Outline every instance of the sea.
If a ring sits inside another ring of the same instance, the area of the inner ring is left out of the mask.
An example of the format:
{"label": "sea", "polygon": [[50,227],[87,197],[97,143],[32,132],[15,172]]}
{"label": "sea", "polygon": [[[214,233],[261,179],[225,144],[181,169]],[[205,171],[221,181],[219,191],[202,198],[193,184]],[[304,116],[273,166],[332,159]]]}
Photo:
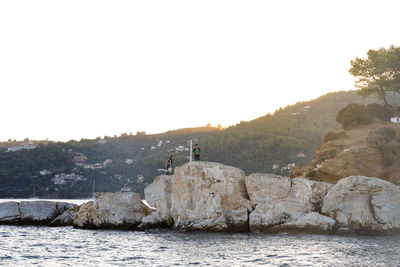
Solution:
{"label": "sea", "polygon": [[[211,233],[193,232],[187,233],[173,230],[159,229],[144,231],[90,230],[75,229],[71,227],[16,226],[0,225],[0,266],[193,266],[326,266],[400,266],[400,235],[372,236],[342,235],[320,235],[300,234],[296,235],[282,234],[275,235],[256,233]],[[68,201],[80,204],[86,200]]]}

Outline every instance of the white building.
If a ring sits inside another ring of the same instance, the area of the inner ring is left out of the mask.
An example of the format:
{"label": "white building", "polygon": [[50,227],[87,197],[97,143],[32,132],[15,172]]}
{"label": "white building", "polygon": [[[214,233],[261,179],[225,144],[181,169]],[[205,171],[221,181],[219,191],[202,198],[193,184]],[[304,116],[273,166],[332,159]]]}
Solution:
{"label": "white building", "polygon": [[276,164],[272,166],[273,171],[274,170],[279,168],[279,165]]}
{"label": "white building", "polygon": [[400,117],[392,117],[390,121],[393,123],[400,123]]}
{"label": "white building", "polygon": [[128,159],[130,158],[126,159],[125,163],[126,161],[126,164],[130,165],[134,163],[134,159]]}
{"label": "white building", "polygon": [[42,176],[48,175],[52,173],[50,170],[44,169],[45,170],[41,170],[40,173]]}
{"label": "white building", "polygon": [[36,148],[36,144],[35,146],[32,142],[27,142],[29,143],[26,143],[20,146],[8,147],[7,151],[5,152],[13,152],[22,150],[26,149],[27,150]]}

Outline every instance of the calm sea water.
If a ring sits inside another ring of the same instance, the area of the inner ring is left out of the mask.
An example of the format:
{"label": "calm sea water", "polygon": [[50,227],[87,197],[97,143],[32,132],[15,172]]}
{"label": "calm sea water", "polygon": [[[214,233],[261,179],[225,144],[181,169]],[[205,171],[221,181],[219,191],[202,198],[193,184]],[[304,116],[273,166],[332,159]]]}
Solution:
{"label": "calm sea water", "polygon": [[0,266],[156,266],[186,266],[190,265],[209,266],[252,266],[256,265],[277,266],[400,266],[400,235],[384,236],[345,236],[323,235],[269,235],[253,233],[241,234],[209,233],[185,233],[167,230],[154,230],[146,232],[130,231],[90,230],[75,229],[71,227],[54,228],[29,226],[2,226],[0,228]]}
{"label": "calm sea water", "polygon": [[144,266],[198,265],[205,266],[242,266],[261,265],[284,266],[400,266],[400,235],[372,237],[351,236],[313,235],[268,235],[252,233],[248,234],[194,233],[183,233],[175,231],[160,230],[147,232],[126,231],[82,230],[69,227],[56,228],[25,226],[0,226],[0,266]]}

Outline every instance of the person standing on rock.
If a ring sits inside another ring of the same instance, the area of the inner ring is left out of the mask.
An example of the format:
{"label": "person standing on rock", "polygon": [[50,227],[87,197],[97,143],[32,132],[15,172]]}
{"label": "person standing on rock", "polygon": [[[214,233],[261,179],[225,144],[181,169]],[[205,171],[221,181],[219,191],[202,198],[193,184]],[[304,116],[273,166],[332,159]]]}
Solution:
{"label": "person standing on rock", "polygon": [[171,154],[168,159],[166,163],[167,163],[167,174],[170,175],[172,174],[173,162],[173,155]]}
{"label": "person standing on rock", "polygon": [[202,152],[198,145],[199,144],[195,144],[193,151],[192,150],[194,161],[200,161],[202,154]]}

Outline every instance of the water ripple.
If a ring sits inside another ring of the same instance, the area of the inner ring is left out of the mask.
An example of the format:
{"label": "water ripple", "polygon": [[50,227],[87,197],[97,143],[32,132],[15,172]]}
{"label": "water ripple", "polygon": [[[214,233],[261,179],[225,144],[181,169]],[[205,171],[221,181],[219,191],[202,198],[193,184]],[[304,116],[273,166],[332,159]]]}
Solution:
{"label": "water ripple", "polygon": [[252,266],[256,265],[291,266],[400,266],[400,235],[367,237],[363,236],[303,235],[268,235],[251,233],[241,234],[209,233],[183,233],[176,231],[154,230],[148,232],[91,230],[82,230],[69,227],[56,228],[21,226],[2,226],[0,228],[0,266],[95,266],[185,266],[189,265],[210,266]]}

